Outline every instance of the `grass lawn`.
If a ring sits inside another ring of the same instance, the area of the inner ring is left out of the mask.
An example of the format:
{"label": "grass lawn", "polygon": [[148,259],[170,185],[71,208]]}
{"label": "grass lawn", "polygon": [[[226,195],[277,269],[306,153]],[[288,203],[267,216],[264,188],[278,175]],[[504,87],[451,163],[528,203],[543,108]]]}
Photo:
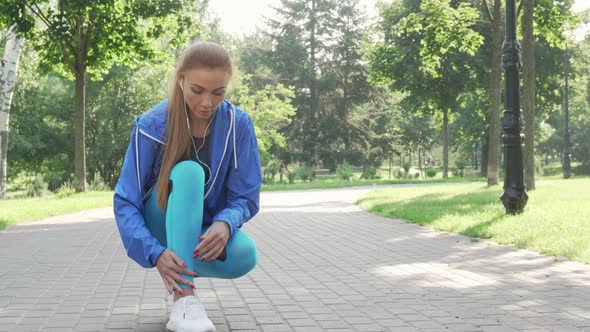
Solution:
{"label": "grass lawn", "polygon": [[473,237],[488,238],[495,242],[538,251],[546,254],[562,256],[585,263],[590,264],[590,178],[565,180],[560,179],[536,180],[537,189],[528,193],[529,200],[523,214],[514,216],[506,215],[504,208],[499,199],[502,192],[501,186],[488,187],[479,183],[462,184],[450,186],[445,186],[410,188],[393,188],[374,191],[363,196],[357,202],[364,208],[379,215],[392,218],[402,218],[410,222],[431,226],[437,230],[454,232]]}
{"label": "grass lawn", "polygon": [[5,200],[0,200],[0,229],[3,229],[10,225],[25,221],[30,221],[37,220],[52,216],[94,208],[111,206],[113,199],[113,192],[88,192],[73,195],[59,199],[55,196],[50,196],[46,198],[17,198]]}

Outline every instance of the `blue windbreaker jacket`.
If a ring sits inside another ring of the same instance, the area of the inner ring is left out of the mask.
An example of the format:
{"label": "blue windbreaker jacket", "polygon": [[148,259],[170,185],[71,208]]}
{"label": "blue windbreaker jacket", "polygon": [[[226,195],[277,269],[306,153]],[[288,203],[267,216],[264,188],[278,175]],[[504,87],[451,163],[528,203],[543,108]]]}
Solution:
{"label": "blue windbreaker jacket", "polygon": [[[203,225],[208,225],[215,221],[224,221],[230,225],[230,236],[259,211],[259,200],[262,177],[258,147],[252,121],[246,113],[233,105],[225,99],[217,109],[212,125],[210,149],[211,179],[205,188]],[[150,232],[146,225],[143,215],[143,200],[148,192],[156,183],[162,162],[163,148],[166,143],[165,129],[168,101],[164,101],[135,119],[133,132],[114,194],[114,214],[121,237],[128,256],[144,267],[154,267],[159,256],[165,249]]]}

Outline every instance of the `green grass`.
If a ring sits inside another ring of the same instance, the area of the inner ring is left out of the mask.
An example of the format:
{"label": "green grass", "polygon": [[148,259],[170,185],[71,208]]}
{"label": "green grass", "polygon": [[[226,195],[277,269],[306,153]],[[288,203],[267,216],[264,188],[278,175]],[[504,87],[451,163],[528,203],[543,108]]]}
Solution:
{"label": "green grass", "polygon": [[495,242],[538,251],[546,254],[562,256],[585,263],[590,263],[590,189],[590,178],[567,180],[537,180],[537,190],[529,192],[529,200],[523,214],[513,216],[505,214],[505,210],[499,199],[503,189],[499,186],[487,187],[481,184],[460,184],[452,186],[421,187],[415,188],[394,188],[374,191],[359,198],[357,203],[371,212],[387,217],[401,218],[411,222],[430,226],[437,230],[459,233],[472,237],[487,238]]}
{"label": "green grass", "polygon": [[[561,163],[557,162],[553,162],[548,165],[544,165],[542,168],[542,174],[541,179],[563,179],[563,169]],[[588,178],[588,171],[583,169],[585,168],[578,162],[572,162],[571,166],[572,178]]]}
{"label": "green grass", "polygon": [[3,229],[10,225],[26,221],[32,221],[41,219],[52,216],[94,208],[111,206],[113,199],[113,192],[86,192],[59,199],[55,196],[51,196],[46,198],[15,198],[0,201],[0,229]]}

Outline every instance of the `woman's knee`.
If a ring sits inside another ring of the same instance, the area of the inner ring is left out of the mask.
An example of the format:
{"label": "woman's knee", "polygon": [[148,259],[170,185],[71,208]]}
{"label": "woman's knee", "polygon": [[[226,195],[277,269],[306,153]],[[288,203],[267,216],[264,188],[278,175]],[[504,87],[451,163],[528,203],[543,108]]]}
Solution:
{"label": "woman's knee", "polygon": [[204,184],[205,176],[202,166],[197,163],[193,161],[188,160],[177,163],[172,169],[170,175],[170,179],[172,186],[171,190],[178,191],[189,191],[195,188],[199,188],[194,184],[200,182]]}
{"label": "woman's knee", "polygon": [[244,233],[236,233],[241,235],[238,242],[232,247],[230,252],[228,252],[228,258],[231,259],[234,264],[231,272],[230,278],[239,278],[254,269],[258,261],[258,256],[255,241]]}

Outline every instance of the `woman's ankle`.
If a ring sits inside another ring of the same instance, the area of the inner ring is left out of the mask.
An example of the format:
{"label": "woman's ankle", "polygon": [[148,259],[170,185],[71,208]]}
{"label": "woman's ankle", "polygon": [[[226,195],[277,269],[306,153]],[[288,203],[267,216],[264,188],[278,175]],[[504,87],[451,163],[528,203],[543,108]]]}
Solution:
{"label": "woman's ankle", "polygon": [[175,302],[179,299],[186,296],[190,296],[194,295],[194,293],[193,289],[189,288],[182,288],[182,293],[178,292],[180,291],[175,291],[174,293],[174,297],[173,301]]}

